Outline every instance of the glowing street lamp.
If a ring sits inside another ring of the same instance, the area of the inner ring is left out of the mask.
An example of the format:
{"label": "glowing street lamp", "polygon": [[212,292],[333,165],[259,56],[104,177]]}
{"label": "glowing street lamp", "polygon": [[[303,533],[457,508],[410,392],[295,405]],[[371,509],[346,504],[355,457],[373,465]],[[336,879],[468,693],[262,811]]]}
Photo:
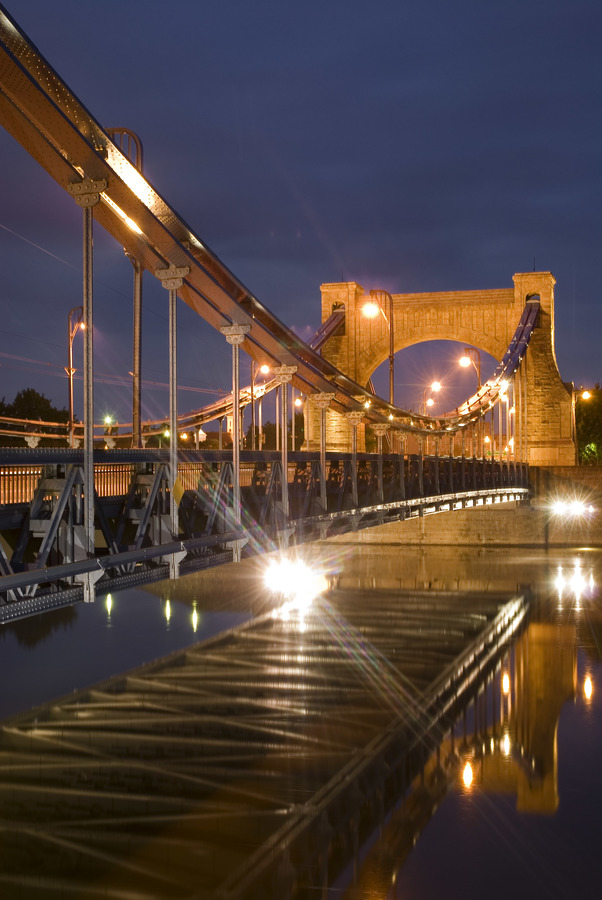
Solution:
{"label": "glowing street lamp", "polygon": [[422,410],[422,414],[426,414],[427,408],[434,406],[434,401],[430,396],[427,400],[427,393],[430,391],[437,393],[442,389],[441,383],[435,380],[430,386],[425,388],[423,392]]}
{"label": "glowing street lamp", "polygon": [[464,368],[467,368],[472,365],[477,374],[477,391],[481,388],[482,381],[481,380],[481,356],[478,349],[471,347],[466,347],[464,350],[464,354],[458,361],[459,365]]}
{"label": "glowing street lamp", "polygon": [[74,441],[74,417],[73,384],[73,376],[76,370],[73,366],[73,341],[76,334],[79,330],[85,330],[85,324],[83,320],[83,306],[78,306],[71,309],[68,314],[68,366],[64,368],[68,376],[69,384],[69,447],[73,447]]}
{"label": "glowing street lamp", "polygon": [[[389,292],[382,290],[371,290],[370,293],[371,300],[365,303],[362,307],[362,314],[368,318],[374,318],[381,314],[388,326],[389,334],[389,403],[394,406],[394,333],[393,300],[392,296]],[[384,308],[385,302],[387,303],[389,312],[388,318]]]}

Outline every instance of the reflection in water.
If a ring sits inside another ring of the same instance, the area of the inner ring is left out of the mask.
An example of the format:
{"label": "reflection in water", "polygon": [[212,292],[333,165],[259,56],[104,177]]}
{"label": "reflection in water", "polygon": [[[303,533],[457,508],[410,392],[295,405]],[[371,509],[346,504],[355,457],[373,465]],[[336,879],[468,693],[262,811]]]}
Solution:
{"label": "reflection in water", "polygon": [[[600,554],[590,554],[589,561],[578,558],[559,564],[553,581],[559,602],[555,605],[544,579],[532,581],[535,593],[529,626],[509,649],[491,683],[479,686],[448,738],[442,741],[422,768],[377,841],[373,844],[355,878],[339,881],[336,886],[346,900],[437,897],[449,895],[448,872],[462,871],[461,897],[482,897],[485,873],[499,872],[496,884],[489,881],[484,893],[493,897],[576,896],[580,889],[591,892],[598,879],[597,866],[588,852],[590,814],[596,822],[600,807],[594,798],[601,788],[596,746],[602,737],[602,713],[598,710],[597,741],[583,732],[586,723],[563,734],[565,785],[559,784],[558,722],[574,711],[580,683],[585,704],[590,707],[594,693],[592,670],[600,671],[602,618],[594,569],[600,562]],[[546,834],[545,869],[526,860],[541,828],[532,814],[552,816]],[[417,839],[434,813],[447,821],[446,840]],[[495,837],[484,849],[482,835],[499,835],[503,828],[503,844],[512,851],[498,860],[494,850]],[[575,858],[567,852],[565,816],[574,808],[578,819],[570,818]],[[469,826],[463,841],[450,824],[463,809]],[[514,854],[525,859],[518,878],[512,876]],[[578,782],[566,783],[567,762],[577,774]],[[514,795],[517,813],[512,817],[504,798]],[[579,658],[586,672],[578,679]],[[478,808],[486,815],[471,822]],[[509,821],[502,827],[500,813]],[[471,847],[464,863],[465,847]]]}
{"label": "reflection in water", "polygon": [[593,690],[593,686],[591,677],[588,673],[584,681],[584,695],[587,701],[590,701],[592,698]]}
{"label": "reflection in water", "polygon": [[[81,780],[97,805],[93,815],[59,803],[49,831],[56,846],[37,842],[40,856],[59,868],[65,846],[84,872],[100,854],[106,859],[130,845],[135,855],[126,864],[141,873],[127,888],[157,897],[213,896],[220,871],[232,898],[422,900],[426,897],[571,896],[557,867],[573,851],[571,889],[584,884],[593,863],[586,853],[589,828],[582,839],[578,820],[565,818],[576,803],[583,818],[600,785],[594,737],[602,732],[594,682],[599,677],[602,624],[595,577],[600,556],[586,553],[508,555],[508,551],[468,554],[455,548],[417,552],[384,547],[338,550],[314,547],[317,569],[328,574],[329,592],[309,606],[286,579],[278,591],[276,615],[261,615],[253,626],[190,648],[169,666],[137,672],[93,692],[92,700],[56,703],[32,726],[22,721],[9,738],[25,747],[64,740],[69,751],[63,787],[59,788],[60,753],[37,756],[34,785],[31,765],[13,766],[2,788],[13,816],[9,838],[17,869],[20,852],[30,853],[38,825],[19,843],[19,822],[25,807],[14,799],[21,780],[30,799],[38,790],[44,817],[55,813],[40,785],[73,794]],[[242,564],[107,599],[95,609],[76,609],[76,626],[88,620],[92,637],[76,666],[90,665],[117,638],[151,658],[169,652],[148,638],[155,624],[162,639],[185,646],[210,634],[207,626],[220,603],[247,616],[275,608],[262,588],[262,566]],[[521,633],[484,657],[480,678],[457,662],[510,596],[525,592],[527,584],[532,595],[529,619]],[[265,864],[270,879],[243,890],[252,870],[245,853]],[[52,664],[69,659],[64,645],[56,644]],[[151,818],[138,818],[137,803],[153,806]],[[117,796],[127,812],[122,822],[111,807]],[[567,759],[582,781],[567,781]],[[589,712],[589,734],[578,715],[585,707]],[[132,659],[112,667],[115,672],[138,664]],[[455,701],[460,677],[465,690],[463,702]],[[270,855],[274,845],[286,849],[279,860]],[[142,884],[159,865],[157,881]],[[181,821],[171,818],[180,807],[186,813]],[[69,650],[82,640],[74,630]],[[46,677],[36,656],[40,683]],[[451,874],[459,881],[450,892]]]}
{"label": "reflection in water", "polygon": [[14,636],[19,645],[31,649],[46,641],[57,631],[70,628],[78,617],[75,607],[64,607],[52,610],[42,615],[7,622],[0,625],[0,639],[6,639],[10,636]]}

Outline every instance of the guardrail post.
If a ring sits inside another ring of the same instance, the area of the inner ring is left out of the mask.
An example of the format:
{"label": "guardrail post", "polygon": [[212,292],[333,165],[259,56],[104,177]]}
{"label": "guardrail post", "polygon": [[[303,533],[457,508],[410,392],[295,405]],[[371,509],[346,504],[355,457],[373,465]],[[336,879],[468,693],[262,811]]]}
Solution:
{"label": "guardrail post", "polygon": [[383,438],[388,429],[388,426],[379,424],[373,426],[373,430],[377,438],[378,468],[378,497],[379,503],[384,503],[383,469],[383,459],[382,454]]}
{"label": "guardrail post", "polygon": [[[81,181],[68,185],[68,189],[75,201],[83,209],[83,306],[84,338],[84,468],[83,472],[84,504],[84,527],[85,549],[89,557],[94,556],[95,548],[94,503],[94,477],[93,454],[94,445],[93,366],[93,209],[100,201],[100,195],[107,187],[107,181],[85,178]],[[94,599],[94,583],[98,576],[94,573],[90,573],[82,579],[84,588],[84,600],[91,603]]]}
{"label": "guardrail post", "polygon": [[321,412],[320,421],[320,503],[325,513],[327,510],[326,475],[326,411],[336,394],[323,392],[309,395],[312,402]]}
{"label": "guardrail post", "polygon": [[357,508],[359,502],[358,497],[357,458],[357,428],[363,418],[363,412],[359,411],[352,411],[345,414],[348,422],[350,423],[352,430],[352,505]]}
{"label": "guardrail post", "polygon": [[[234,324],[228,326],[222,326],[220,330],[232,348],[232,364],[233,424],[232,444],[233,460],[233,514],[235,529],[239,528],[241,524],[240,479],[240,391],[239,354],[240,346],[251,329],[250,325],[246,324],[242,325]],[[232,560],[239,563],[241,550],[240,542],[236,540]]]}
{"label": "guardrail post", "polygon": [[[282,401],[281,404],[281,449],[282,487],[281,495],[283,515],[286,523],[289,517],[288,478],[288,385],[291,381],[293,376],[297,370],[297,366],[288,366],[285,365],[273,368],[273,372],[281,388]],[[294,405],[292,415],[294,416]],[[278,428],[278,421],[275,426]]]}
{"label": "guardrail post", "polygon": [[170,525],[173,537],[177,539],[179,530],[178,511],[178,503],[176,497],[176,483],[178,476],[178,439],[177,416],[177,292],[182,286],[185,277],[189,274],[190,270],[188,266],[180,267],[173,265],[168,268],[155,270],[155,275],[161,282],[163,287],[169,291],[169,398],[170,420],[170,448],[169,457],[170,479]]}
{"label": "guardrail post", "polygon": [[133,310],[133,328],[132,391],[132,448],[142,448],[141,407],[141,366],[142,344],[141,332],[142,326],[142,284],[143,270],[140,261],[130,254],[126,253],[132,264],[134,273]]}
{"label": "guardrail post", "polygon": [[438,494],[440,493],[439,462],[439,438],[435,436],[435,493]]}
{"label": "guardrail post", "polygon": [[406,439],[400,434],[399,439],[400,469],[400,499],[405,500],[406,498],[406,483],[405,460]]}

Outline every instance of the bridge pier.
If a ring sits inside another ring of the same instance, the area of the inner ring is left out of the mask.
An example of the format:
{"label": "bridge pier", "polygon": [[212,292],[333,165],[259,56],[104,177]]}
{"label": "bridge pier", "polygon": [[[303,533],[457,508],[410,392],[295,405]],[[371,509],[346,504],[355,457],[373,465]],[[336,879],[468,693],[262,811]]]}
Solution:
{"label": "bridge pier", "polygon": [[[512,392],[520,434],[520,458],[534,465],[575,465],[576,455],[572,386],[563,383],[557,367],[554,344],[554,278],[550,272],[515,273],[513,288],[475,291],[454,291],[425,294],[393,294],[392,304],[395,321],[395,354],[412,344],[433,340],[453,340],[474,346],[500,360],[505,356],[528,301],[537,298],[539,302],[539,317],[519,369],[518,390]],[[375,369],[389,358],[390,332],[382,316],[367,321],[361,310],[367,298],[362,286],[354,282],[322,284],[322,322],[326,321],[335,309],[344,309],[345,324],[322,345],[322,355],[361,386],[367,385]],[[337,451],[350,450],[351,436],[348,422],[333,410],[327,414],[328,448]],[[317,428],[312,408],[306,408],[306,450],[317,450]],[[504,426],[501,422],[498,431],[498,452],[503,451],[502,436]],[[358,435],[358,450],[363,451],[365,447],[363,428]],[[493,456],[496,430],[492,426],[490,435]],[[506,422],[505,433],[509,440],[509,426]]]}

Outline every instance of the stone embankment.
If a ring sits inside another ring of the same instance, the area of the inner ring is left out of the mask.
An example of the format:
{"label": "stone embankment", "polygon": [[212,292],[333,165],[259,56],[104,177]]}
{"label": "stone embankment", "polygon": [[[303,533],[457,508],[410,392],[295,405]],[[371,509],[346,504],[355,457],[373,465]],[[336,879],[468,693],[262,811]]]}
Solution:
{"label": "stone embankment", "polygon": [[[529,503],[515,502],[444,512],[358,531],[353,538],[360,543],[381,543],[421,545],[520,546],[602,546],[602,466],[565,466],[547,468],[531,467],[531,499]],[[552,505],[559,500],[581,500],[595,510],[583,516],[562,515],[555,512]],[[340,537],[341,542],[349,542],[351,537],[349,533]]]}

